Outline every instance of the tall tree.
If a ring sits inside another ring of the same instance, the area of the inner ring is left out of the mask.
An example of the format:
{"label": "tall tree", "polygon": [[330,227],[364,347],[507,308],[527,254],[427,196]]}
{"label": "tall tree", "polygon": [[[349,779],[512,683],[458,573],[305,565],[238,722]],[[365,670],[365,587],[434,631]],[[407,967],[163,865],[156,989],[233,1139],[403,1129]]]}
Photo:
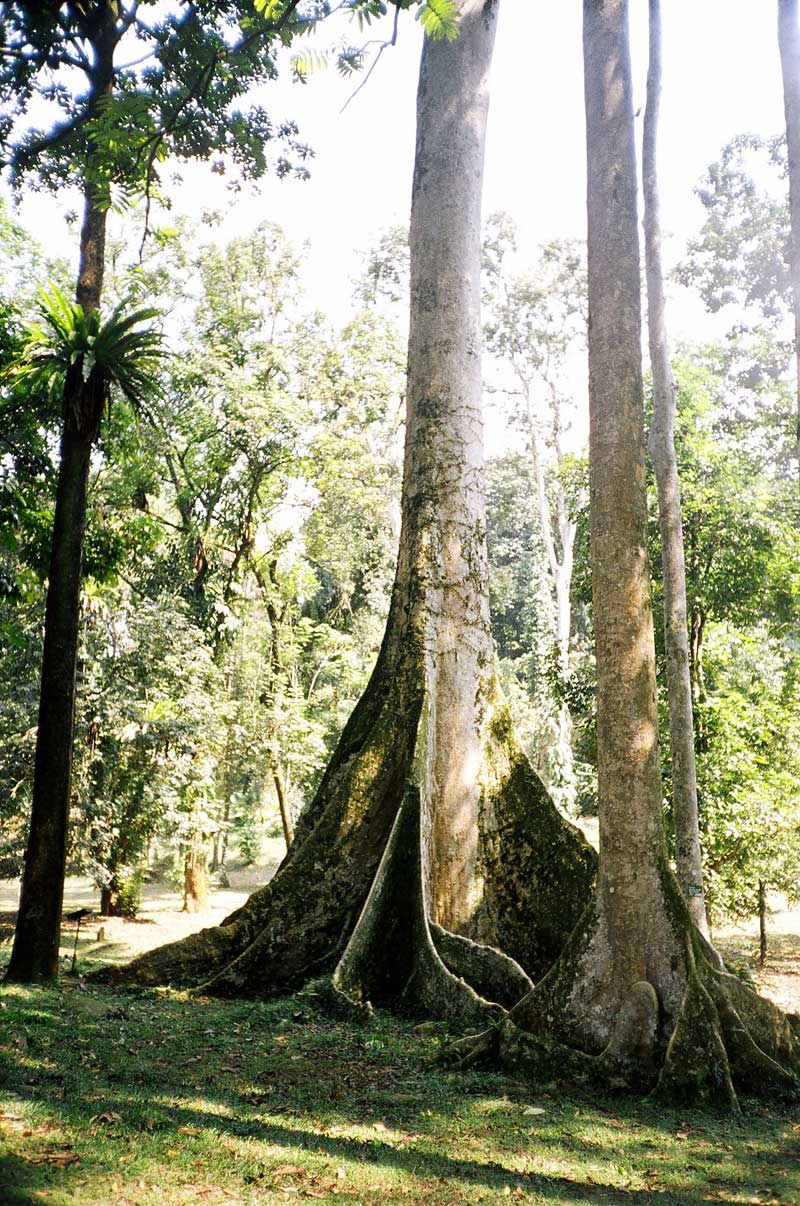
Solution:
{"label": "tall tree", "polygon": [[62,392],[64,414],[49,571],[30,832],[26,849],[18,918],[7,978],[23,982],[54,979],[57,975],[61,908],[65,867],[70,788],[82,560],[90,455],[104,409],[109,405],[112,389],[119,389],[134,406],[155,387],[155,367],[160,352],[158,335],[136,326],[154,319],[151,309],[127,313],[119,306],[103,324],[96,307],[86,310],[79,302],[71,306],[58,291],[42,302],[46,326],[32,328],[16,373],[57,384]]}
{"label": "tall tree", "polygon": [[529,980],[512,958],[468,939],[500,945],[537,975],[552,961],[587,899],[595,859],[576,831],[561,819],[511,735],[507,710],[497,691],[489,620],[483,474],[480,347],[480,201],[489,73],[498,3],[461,0],[458,38],[425,41],[417,100],[417,144],[412,199],[408,402],[400,546],[391,608],[379,659],[313,800],[299,819],[293,844],[275,877],[222,926],[151,953],[114,975],[140,982],[203,983],[206,991],[264,995],[294,988],[313,975],[333,970],[335,988],[354,1001],[402,996],[438,1014],[473,1020],[487,1016],[488,1000],[514,1001]]}
{"label": "tall tree", "polygon": [[647,549],[636,171],[627,0],[584,0],[584,60],[587,131],[591,554],[597,676],[600,860],[596,895],[554,967],[510,1013],[504,1025],[457,1048],[467,1060],[498,1046],[503,1058],[540,1076],[567,1073],[611,1083],[653,1087],[669,1098],[724,1101],[737,1109],[735,1084],[767,1093],[800,1090],[800,1030],[791,1019],[722,970],[693,924],[668,863],[662,818],[655,688],[655,660]]}
{"label": "tall tree", "polygon": [[778,0],[778,37],[782,71],[789,179],[789,201],[791,234],[790,255],[792,296],[794,315],[797,404],[796,449],[800,470],[800,24],[798,20],[798,0]]}
{"label": "tall tree", "polygon": [[653,418],[649,436],[649,448],[656,475],[662,547],[662,568],[664,599],[664,635],[669,721],[676,867],[678,880],[691,916],[702,933],[708,935],[702,876],[702,859],[699,829],[694,725],[690,671],[684,549],[680,486],[674,436],[676,386],[671,367],[665,313],[665,296],[661,248],[660,204],[657,167],[657,142],[662,73],[661,16],[660,0],[649,0],[649,60],[642,160],[648,331],[653,390]]}
{"label": "tall tree", "polygon": [[[101,305],[108,213],[115,196],[129,197],[153,189],[159,163],[168,151],[207,158],[212,151],[230,149],[253,177],[267,169],[262,143],[273,135],[265,110],[251,106],[247,122],[233,104],[251,85],[267,81],[276,72],[268,44],[290,26],[298,0],[272,6],[274,21],[233,4],[184,3],[146,23],[139,0],[94,0],[79,5],[6,3],[1,5],[0,98],[8,103],[0,133],[15,180],[32,178],[50,188],[78,179],[84,200],[76,294],[76,331],[85,321],[87,332]],[[18,919],[8,977],[16,981],[53,980],[57,973],[70,786],[81,573],[89,466],[107,398],[107,378],[94,363],[91,343],[72,345],[73,358],[64,379],[64,411],[46,612],[31,826],[25,861]],[[45,133],[24,127],[33,98],[57,103],[65,115]],[[71,87],[71,72],[83,77],[85,91]],[[132,61],[119,62],[126,52],[134,52]]]}

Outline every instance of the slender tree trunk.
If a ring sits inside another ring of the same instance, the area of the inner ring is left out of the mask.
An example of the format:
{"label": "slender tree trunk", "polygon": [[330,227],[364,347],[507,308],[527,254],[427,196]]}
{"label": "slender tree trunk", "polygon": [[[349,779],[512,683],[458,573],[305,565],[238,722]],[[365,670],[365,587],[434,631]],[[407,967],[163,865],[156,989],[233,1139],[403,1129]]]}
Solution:
{"label": "slender tree trunk", "polygon": [[766,888],[765,884],[763,880],[759,880],[758,887],[758,903],[759,925],[760,953],[760,965],[763,969],[765,965],[767,956],[767,936],[766,919],[767,915]]}
{"label": "slender tree trunk", "polygon": [[[90,457],[102,414],[102,398],[94,397],[78,366],[67,374],[64,395],[64,416],[45,616],[45,628],[30,832],[26,849],[18,917],[7,979],[20,982],[56,980],[57,976],[70,794],[82,560]],[[106,212],[92,183],[86,183],[76,299],[87,314],[99,308],[103,281],[106,225]],[[111,91],[113,77],[113,59],[117,38],[115,12],[110,4],[98,31],[92,77],[92,105]]]}
{"label": "slender tree trunk", "polygon": [[333,970],[333,991],[353,1002],[401,999],[414,1008],[472,1023],[497,1009],[489,1001],[516,1001],[531,982],[513,958],[537,973],[552,962],[588,897],[595,859],[576,831],[562,820],[514,741],[506,706],[497,692],[488,608],[480,369],[480,196],[489,71],[498,7],[489,0],[461,0],[459,38],[425,42],[418,93],[418,125],[411,226],[411,309],[402,521],[396,576],[386,633],[370,682],[347,725],[314,799],[298,819],[294,841],[274,878],[220,927],[138,959],[111,978],[203,984],[203,991],[268,995]]}
{"label": "slender tree trunk", "polygon": [[281,767],[277,760],[272,758],[272,771],[286,847],[288,852],[293,840],[293,831],[291,815],[289,810],[285,783]]}
{"label": "slender tree trunk", "polygon": [[[559,673],[562,684],[566,684],[569,674],[569,650],[572,624],[571,587],[574,559],[574,542],[577,528],[575,522],[568,516],[564,490],[562,484],[557,484],[557,516],[560,553],[556,546],[553,520],[547,495],[545,472],[540,455],[538,435],[533,416],[529,386],[522,382],[526,394],[528,430],[540,522],[556,602],[556,637]],[[559,770],[565,781],[570,782],[573,777],[572,734],[572,719],[566,700],[562,699],[559,705],[558,738]]]}
{"label": "slender tree trunk", "polygon": [[119,916],[119,900],[120,884],[116,874],[112,874],[111,878],[108,883],[101,888],[100,907],[99,911],[101,916],[106,917]]}
{"label": "slender tree trunk", "polygon": [[791,274],[795,329],[796,385],[797,393],[796,455],[800,472],[800,27],[798,21],[798,0],[778,0],[778,37],[782,71],[786,132],[788,153],[791,238]]}
{"label": "slender tree trunk", "polygon": [[225,870],[229,838],[229,829],[228,824],[230,817],[230,802],[229,798],[226,802],[225,810],[223,818],[225,825],[221,838],[221,849],[219,861],[219,869]]}
{"label": "slender tree trunk", "polygon": [[677,878],[694,922],[707,938],[708,926],[704,902],[696,775],[692,697],[689,660],[686,582],[679,475],[674,440],[676,389],[669,354],[665,314],[665,296],[661,251],[660,205],[657,170],[657,141],[662,72],[661,61],[661,21],[660,0],[649,0],[650,47],[643,143],[644,222],[650,359],[653,382],[653,418],[648,442],[657,480],[663,567],[664,625]]}
{"label": "slender tree trunk", "polygon": [[92,439],[69,422],[62,436],[46,611],[31,820],[23,873],[18,917],[7,979],[20,982],[56,980],[57,976],[70,792],[75,687],[80,607],[81,562],[85,520],[87,487]]}
{"label": "slender tree trunk", "polygon": [[[286,606],[279,612],[274,603],[267,601],[267,609],[270,625],[270,652],[271,686],[273,701],[273,713],[277,713],[276,702],[276,694],[280,681],[289,686],[289,675],[283,662],[281,646],[281,634],[286,612]],[[278,725],[273,718],[272,746],[269,758],[287,851],[290,847],[294,838],[294,832],[280,757]],[[272,561],[269,572],[273,586],[277,588],[276,573],[276,563]],[[259,572],[258,577],[262,590],[266,591],[266,584]]]}
{"label": "slender tree trunk", "polygon": [[184,866],[184,890],[183,911],[193,913],[202,912],[207,908],[209,887],[208,882],[207,855],[204,848],[199,848],[193,844],[186,851]]}

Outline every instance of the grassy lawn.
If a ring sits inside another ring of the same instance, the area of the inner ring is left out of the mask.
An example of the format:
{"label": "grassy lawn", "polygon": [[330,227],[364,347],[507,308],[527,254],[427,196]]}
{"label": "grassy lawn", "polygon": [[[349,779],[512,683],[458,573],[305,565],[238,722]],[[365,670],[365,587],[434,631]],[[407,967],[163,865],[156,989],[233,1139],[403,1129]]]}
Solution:
{"label": "grassy lawn", "polygon": [[[603,1100],[553,1085],[533,1085],[486,1069],[461,1075],[431,1061],[447,1037],[445,1027],[402,1020],[380,1011],[368,1028],[330,1018],[308,994],[268,1004],[195,999],[171,992],[110,992],[65,975],[59,989],[0,988],[0,1205],[43,1203],[59,1206],[252,1206],[294,1199],[459,1206],[477,1202],[598,1203],[800,1203],[800,1111],[745,1103],[746,1115],[738,1122],[705,1113],[656,1110],[649,1103],[622,1098]],[[215,912],[189,920],[176,899],[154,886],[139,922],[88,920],[79,934],[79,969],[120,959],[218,919]],[[776,916],[774,952],[761,986],[788,1008],[799,1009],[800,957],[799,914]],[[753,933],[742,930],[728,936],[726,955],[752,961]],[[65,924],[62,965],[70,966],[75,927]],[[237,901],[222,896],[213,905],[221,914]],[[81,884],[71,884],[71,906],[81,899]],[[234,885],[244,898],[250,884]]]}
{"label": "grassy lawn", "polygon": [[381,1015],[366,1029],[318,1013],[308,995],[266,1004],[192,999],[166,992],[112,994],[67,982],[58,990],[5,987],[0,998],[1,1095],[0,1136],[0,1202],[93,1206],[274,1203],[300,1199],[449,1204],[510,1200],[531,1202],[800,1202],[800,1113],[751,1105],[742,1122],[691,1112],[666,1112],[631,1100],[589,1100],[552,1085],[535,1088],[495,1072],[453,1073],[430,1063],[444,1030]]}

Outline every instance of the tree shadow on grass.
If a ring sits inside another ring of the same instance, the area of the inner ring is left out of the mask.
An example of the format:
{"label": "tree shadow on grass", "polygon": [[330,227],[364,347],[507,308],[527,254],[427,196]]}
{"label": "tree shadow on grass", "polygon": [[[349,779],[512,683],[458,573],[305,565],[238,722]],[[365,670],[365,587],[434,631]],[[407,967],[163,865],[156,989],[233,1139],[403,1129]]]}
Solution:
{"label": "tree shadow on grass", "polygon": [[[452,1188],[475,1187],[507,1196],[521,1190],[536,1201],[646,1204],[657,1200],[691,1206],[712,1200],[721,1203],[741,1202],[744,1187],[734,1187],[727,1178],[716,1177],[713,1198],[706,1183],[691,1187],[685,1184],[686,1164],[671,1160],[635,1138],[635,1132],[621,1132],[616,1157],[621,1162],[648,1159],[657,1166],[662,1184],[654,1188],[638,1189],[607,1185],[559,1174],[548,1174],[531,1169],[519,1172],[496,1161],[457,1157],[429,1149],[436,1141],[436,1135],[427,1136],[421,1143],[406,1143],[401,1147],[381,1139],[326,1135],[309,1118],[307,1127],[295,1118],[284,1122],[238,1115],[236,1101],[229,1098],[208,1098],[210,1110],[165,1101],[154,1094],[147,1101],[161,1113],[160,1129],[183,1134],[219,1136],[264,1144],[271,1159],[298,1159],[297,1149],[306,1149],[311,1157],[327,1157],[332,1163],[353,1162],[379,1172],[399,1172],[424,1195],[426,1182],[436,1181]],[[0,1162],[0,1204],[25,1206],[42,1200],[35,1190],[69,1188],[73,1170],[52,1167],[48,1170],[11,1155]],[[779,1175],[797,1166],[797,1152],[776,1138],[769,1152],[759,1156],[762,1177],[770,1164]],[[86,1127],[88,1110],[78,1102],[56,1101],[47,1101],[67,1125]],[[107,1094],[104,1107],[126,1118],[134,1105],[141,1110],[142,1100],[119,1092]],[[800,1201],[800,1175],[782,1184],[780,1202]],[[546,1145],[531,1139],[530,1151],[545,1154]],[[672,1177],[674,1187],[662,1187],[666,1177]],[[285,1149],[286,1157],[277,1157],[275,1149]],[[268,1178],[271,1170],[265,1163],[264,1172]],[[235,1193],[235,1188],[229,1181],[226,1188]],[[242,1101],[243,1109],[253,1109]],[[120,1139],[130,1129],[124,1127]]]}
{"label": "tree shadow on grass", "polygon": [[[409,1026],[379,1017],[366,1032],[311,1013],[301,997],[268,1005],[165,998],[149,994],[82,992],[65,983],[60,992],[16,989],[6,994],[0,1022],[7,1021],[6,1085],[64,1129],[84,1163],[62,1167],[32,1140],[0,1164],[0,1206],[31,1206],[44,1188],[66,1202],[80,1179],[86,1184],[81,1201],[95,1203],[124,1144],[133,1145],[149,1166],[164,1160],[163,1148],[184,1130],[189,1165],[213,1166],[213,1152],[237,1140],[257,1167],[259,1194],[267,1192],[280,1162],[298,1163],[298,1149],[308,1153],[310,1179],[316,1165],[350,1163],[391,1181],[393,1173],[421,1202],[428,1196],[450,1202],[486,1193],[498,1201],[521,1188],[528,1201],[695,1204],[749,1200],[768,1184],[765,1200],[800,1201],[800,1165],[790,1121],[784,1113],[733,1123],[695,1112],[661,1111],[630,1099],[598,1100],[553,1089],[542,1124],[525,1121],[525,1105],[538,1096],[529,1084],[495,1073],[458,1074],[423,1065],[423,1048]],[[250,1182],[239,1167],[224,1188],[247,1199]],[[594,1182],[637,1177],[652,1189]],[[380,1116],[390,1131],[398,1131],[403,1143],[369,1127]],[[111,1125],[90,1123],[104,1112],[120,1115]],[[353,1127],[370,1128],[365,1135],[332,1133]],[[378,1202],[380,1194],[360,1192],[358,1201]],[[685,1129],[693,1135],[685,1144],[675,1134]],[[15,1048],[15,1035],[25,1033],[26,1044]]]}

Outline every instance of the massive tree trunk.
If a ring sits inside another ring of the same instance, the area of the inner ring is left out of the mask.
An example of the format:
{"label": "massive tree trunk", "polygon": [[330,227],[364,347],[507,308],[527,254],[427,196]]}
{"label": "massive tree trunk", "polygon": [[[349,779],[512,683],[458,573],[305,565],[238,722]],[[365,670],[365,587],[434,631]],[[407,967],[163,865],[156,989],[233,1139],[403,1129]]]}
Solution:
{"label": "massive tree trunk", "polygon": [[791,275],[795,328],[796,385],[797,395],[796,454],[800,468],[800,28],[798,24],[798,0],[778,0],[778,36],[781,61],[788,156],[791,239]]}
{"label": "massive tree trunk", "polygon": [[650,359],[653,382],[653,419],[648,442],[657,482],[662,552],[664,603],[664,628],[677,878],[693,920],[705,937],[709,934],[704,901],[698,807],[691,680],[690,675],[685,570],[680,489],[674,434],[676,388],[669,355],[665,315],[665,296],[661,252],[660,206],[657,170],[657,140],[661,85],[661,21],[660,0],[650,0],[650,45],[643,146],[644,225]]}
{"label": "massive tree trunk", "polygon": [[800,1027],[734,977],[718,969],[713,953],[693,924],[667,860],[661,812],[654,650],[647,549],[636,178],[626,0],[584,0],[584,46],[588,176],[590,459],[593,599],[598,681],[598,761],[600,820],[600,861],[596,896],[552,970],[508,1015],[502,1025],[455,1048],[468,1061],[489,1050],[540,1078],[568,1075],[619,1086],[654,1087],[666,1098],[737,1106],[736,1088],[792,1094],[800,1090]]}
{"label": "massive tree trunk", "polygon": [[397,571],[385,638],[369,685],[350,719],[315,798],[298,821],[295,840],[273,880],[219,927],[143,957],[116,975],[141,983],[200,984],[205,992],[266,995],[294,989],[310,978],[332,971],[335,991],[353,1002],[401,998],[413,1008],[472,1022],[496,1011],[486,1000],[513,1003],[531,983],[519,964],[536,977],[553,961],[588,899],[595,858],[578,833],[561,819],[514,741],[505,704],[497,691],[488,609],[480,370],[480,200],[489,70],[498,4],[489,0],[462,0],[460,37],[453,41],[426,41],[421,65],[411,229],[411,311],[402,523]]}
{"label": "massive tree trunk", "polygon": [[[45,616],[45,627],[30,831],[26,850],[17,923],[7,979],[19,982],[50,981],[57,979],[71,777],[82,558],[91,449],[98,433],[104,400],[93,375],[85,382],[79,364],[67,374],[64,391],[64,415]],[[84,190],[85,207],[81,235],[76,299],[87,315],[99,308],[103,281],[107,208],[101,204],[95,185],[88,181]],[[114,12],[110,5],[98,28],[92,77],[92,107],[112,89],[114,48],[118,37]]]}

